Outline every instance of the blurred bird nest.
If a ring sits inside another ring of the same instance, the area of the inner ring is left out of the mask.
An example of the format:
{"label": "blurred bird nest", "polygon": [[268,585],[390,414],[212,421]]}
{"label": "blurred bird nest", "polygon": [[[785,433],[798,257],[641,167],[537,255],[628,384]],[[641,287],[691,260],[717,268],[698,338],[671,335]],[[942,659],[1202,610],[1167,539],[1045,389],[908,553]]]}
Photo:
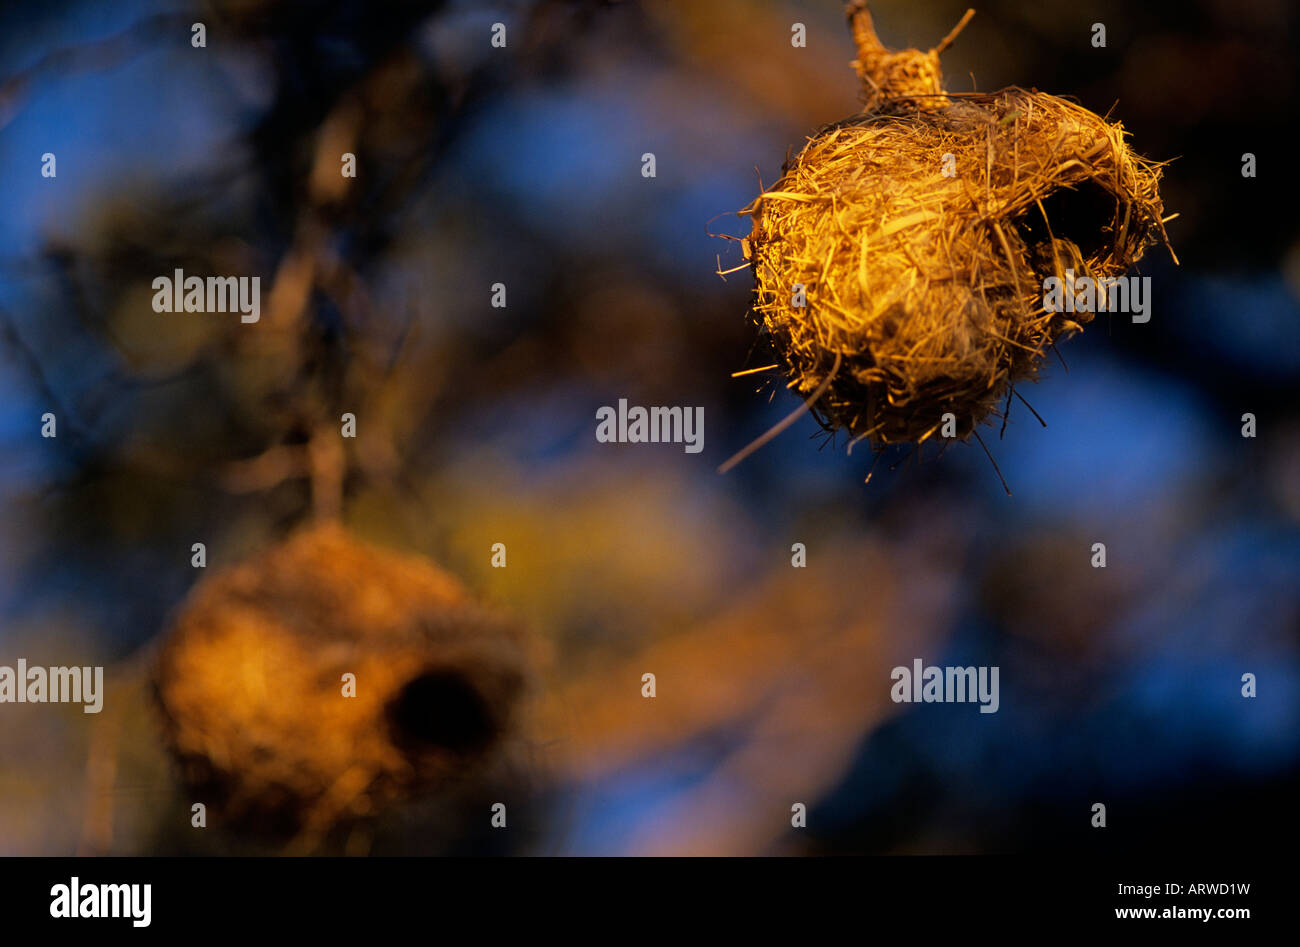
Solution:
{"label": "blurred bird nest", "polygon": [[518,624],[472,604],[459,582],[427,561],[380,550],[355,540],[336,524],[308,528],[256,558],[215,574],[197,585],[173,624],[157,665],[156,690],[168,740],[190,790],[230,825],[246,826],[265,836],[298,837],[308,847],[332,829],[422,793],[441,790],[473,773],[476,765],[502,749],[514,731],[533,661],[530,642]]}
{"label": "blurred bird nest", "polygon": [[1048,347],[1092,318],[1083,312],[1073,321],[1043,309],[1043,280],[1066,270],[1098,280],[1123,275],[1155,241],[1166,241],[1158,189],[1160,165],[1144,160],[1128,147],[1123,127],[1060,97],[1013,87],[989,94],[944,93],[937,59],[966,21],[933,50],[890,53],[879,43],[864,4],[853,3],[849,9],[868,106],[863,113],[822,128],[784,169],[784,176],[742,212],[753,216],[753,230],[743,246],[756,276],[756,309],[791,381],[825,427],[882,444],[923,442],[938,430],[947,411],[955,416],[958,436],[967,437],[1017,381],[1034,377]]}

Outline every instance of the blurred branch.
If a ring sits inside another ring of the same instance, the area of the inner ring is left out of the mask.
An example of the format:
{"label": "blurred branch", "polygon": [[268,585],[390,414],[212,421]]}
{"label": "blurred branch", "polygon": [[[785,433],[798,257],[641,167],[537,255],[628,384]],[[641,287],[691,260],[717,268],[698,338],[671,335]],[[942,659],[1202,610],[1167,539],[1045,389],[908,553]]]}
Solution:
{"label": "blurred branch", "polygon": [[227,490],[237,493],[251,493],[272,489],[286,480],[311,476],[311,457],[308,445],[278,445],[253,458],[227,463],[219,477],[219,482]]}
{"label": "blurred branch", "polygon": [[[863,687],[863,674],[887,675],[885,670],[933,647],[950,622],[955,602],[955,572],[935,564],[924,549],[860,542],[829,549],[817,571],[777,567],[738,605],[692,629],[650,643],[632,657],[598,665],[575,679],[560,682],[549,692],[541,713],[540,736],[546,740],[546,757],[562,783],[592,784],[644,765],[666,773],[690,747],[712,746],[718,760],[708,775],[665,802],[672,810],[630,840],[631,854],[759,854],[770,850],[784,825],[780,815],[795,802],[814,803],[844,771],[861,739],[897,709],[884,687]],[[640,695],[641,674],[655,673],[658,693],[652,701]],[[863,574],[871,576],[870,596],[845,595],[860,586]]]}
{"label": "blurred branch", "polygon": [[34,383],[41,397],[45,399],[58,418],[75,437],[85,437],[86,431],[75,415],[63,402],[51,383],[38,355],[23,340],[11,316],[6,310],[0,309],[0,334],[9,349]]}
{"label": "blurred branch", "polygon": [[188,28],[194,20],[190,14],[163,13],[150,16],[106,39],[61,47],[47,53],[30,66],[0,82],[0,130],[4,129],[20,110],[20,102],[27,94],[32,83],[43,74],[57,71],[64,75],[110,68],[139,53],[144,45],[174,30],[188,38]]}

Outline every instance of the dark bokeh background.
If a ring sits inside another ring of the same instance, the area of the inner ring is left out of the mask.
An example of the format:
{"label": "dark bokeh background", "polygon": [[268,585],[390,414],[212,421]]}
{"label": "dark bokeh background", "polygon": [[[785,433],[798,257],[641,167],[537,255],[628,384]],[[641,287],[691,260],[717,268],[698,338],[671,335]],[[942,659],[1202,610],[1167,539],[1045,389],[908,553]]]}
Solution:
{"label": "dark bokeh background", "polygon": [[[747,312],[750,282],[737,242],[748,224],[735,216],[814,128],[857,111],[852,48],[838,2],[456,3],[283,3],[242,0],[191,6],[145,2],[12,4],[0,11],[0,616],[0,662],[108,663],[125,711],[99,719],[61,708],[0,707],[0,853],[154,851],[171,789],[139,691],[151,644],[193,581],[190,543],[207,542],[210,569],[239,559],[310,515],[308,479],[246,462],[303,443],[344,410],[358,414],[360,437],[349,454],[342,518],[362,536],[434,557],[487,598],[524,615],[554,647],[538,719],[565,723],[538,738],[533,825],[503,850],[538,852],[953,852],[1252,849],[1289,834],[1300,753],[1300,251],[1291,145],[1300,10],[1286,0],[1157,4],[988,1],[943,61],[951,90],[1036,86],[1121,118],[1142,155],[1169,160],[1163,193],[1180,267],[1155,250],[1140,265],[1154,285],[1151,322],[1100,317],[1025,394],[1048,427],[1014,404],[1005,435],[984,434],[1014,494],[1009,499],[978,445],[919,462],[888,452],[864,486],[872,455],[827,440],[808,417],[723,478],[714,467],[794,407],[794,396],[730,374],[763,362]],[[1001,709],[888,703],[889,668],[912,660],[1001,666]],[[149,281],[174,269],[262,276],[262,321],[151,311]],[[635,404],[704,405],[705,450],[596,444],[595,409],[623,397]],[[964,3],[873,3],[885,43],[930,47],[953,26]],[[680,695],[670,725],[625,700],[645,668]],[[342,151],[358,154],[358,179],[336,178]],[[791,543],[807,544],[809,569],[790,575]],[[810,805],[808,829],[787,828],[793,801]],[[829,628],[845,630],[831,658],[816,649]],[[508,544],[509,568],[489,568],[491,543]],[[38,436],[44,411],[59,415],[58,439]],[[1092,803],[1107,804],[1110,828],[1089,828]],[[207,49],[189,46],[192,21],[208,25]],[[507,50],[487,42],[495,21],[508,24]],[[39,177],[42,153],[57,154],[58,178]],[[1107,544],[1108,568],[1090,568],[1092,543]],[[791,48],[791,23],[807,24],[808,48]],[[1242,153],[1258,156],[1258,178],[1240,176]],[[1258,676],[1258,698],[1240,697],[1244,672]],[[489,306],[495,282],[508,285],[507,308]],[[1242,413],[1258,417],[1258,438],[1241,437]],[[641,177],[642,153],[656,153],[657,178]],[[476,849],[478,835],[425,850]],[[1107,25],[1107,48],[1090,45],[1096,21]]]}

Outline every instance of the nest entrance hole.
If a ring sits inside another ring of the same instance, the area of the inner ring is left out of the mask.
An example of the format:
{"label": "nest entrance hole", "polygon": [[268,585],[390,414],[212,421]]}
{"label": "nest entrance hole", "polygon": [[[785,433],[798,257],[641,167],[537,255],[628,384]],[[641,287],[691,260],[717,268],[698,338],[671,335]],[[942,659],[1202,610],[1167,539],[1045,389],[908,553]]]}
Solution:
{"label": "nest entrance hole", "polygon": [[423,672],[404,685],[387,707],[395,743],[414,749],[444,749],[459,753],[471,753],[484,750],[498,739],[499,728],[488,701],[473,681],[462,672],[449,669],[438,669]]}
{"label": "nest entrance hole", "polygon": [[1086,261],[1093,261],[1108,255],[1114,235],[1114,225],[1119,210],[1117,197],[1094,179],[1087,179],[1074,186],[1058,188],[1042,200],[1043,213],[1034,205],[1017,221],[1017,230],[1027,247],[1033,247],[1049,240],[1048,228],[1043,219],[1045,213],[1052,237],[1068,239],[1076,245]]}

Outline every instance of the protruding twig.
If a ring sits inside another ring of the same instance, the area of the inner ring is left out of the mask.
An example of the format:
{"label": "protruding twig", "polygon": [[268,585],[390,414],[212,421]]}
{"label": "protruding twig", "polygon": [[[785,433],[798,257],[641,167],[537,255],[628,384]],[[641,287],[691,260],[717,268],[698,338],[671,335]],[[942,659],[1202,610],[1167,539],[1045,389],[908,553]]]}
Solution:
{"label": "protruding twig", "polygon": [[1041,416],[1025,398],[1019,392],[1015,390],[1013,385],[1011,390],[1019,400],[1023,403],[1039,422],[1042,427],[1047,428],[1047,423]]}
{"label": "protruding twig", "polygon": [[974,8],[968,8],[963,16],[957,24],[940,42],[932,51],[936,54],[944,52],[956,39],[975,14]]}
{"label": "protruding twig", "polygon": [[1002,474],[990,450],[980,436],[978,431],[972,430],[972,433],[986,454],[999,478],[1007,496],[1013,496],[1012,492],[1005,478]]}

